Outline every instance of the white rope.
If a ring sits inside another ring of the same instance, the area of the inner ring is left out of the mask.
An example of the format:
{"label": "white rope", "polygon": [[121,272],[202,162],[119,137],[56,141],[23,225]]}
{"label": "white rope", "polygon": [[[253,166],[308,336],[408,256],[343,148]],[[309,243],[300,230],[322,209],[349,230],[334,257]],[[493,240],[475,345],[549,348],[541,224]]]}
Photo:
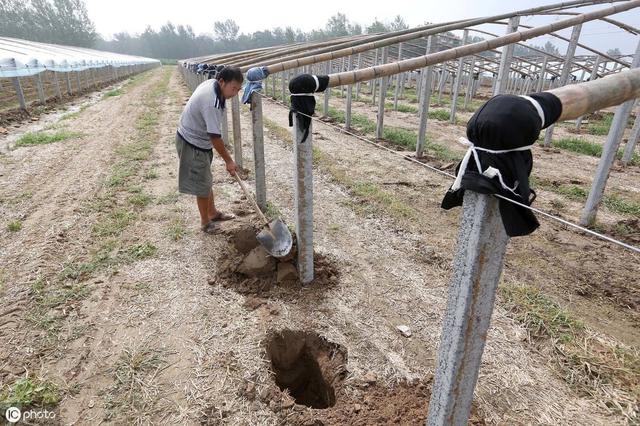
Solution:
{"label": "white rope", "polygon": [[[617,245],[640,254],[640,248],[620,241],[608,236],[589,229],[546,212],[508,198],[498,194],[493,194],[493,196],[527,209],[539,214],[549,219],[554,220],[565,225],[593,236]],[[457,176],[422,162],[411,156],[402,154],[392,149],[356,134],[349,131],[343,128],[321,120],[316,117],[307,114],[296,112],[296,113],[310,118],[313,120],[335,129],[342,133],[347,134],[374,146],[417,164],[425,168],[455,180]],[[287,108],[290,108],[283,103],[260,93],[263,98]]]}

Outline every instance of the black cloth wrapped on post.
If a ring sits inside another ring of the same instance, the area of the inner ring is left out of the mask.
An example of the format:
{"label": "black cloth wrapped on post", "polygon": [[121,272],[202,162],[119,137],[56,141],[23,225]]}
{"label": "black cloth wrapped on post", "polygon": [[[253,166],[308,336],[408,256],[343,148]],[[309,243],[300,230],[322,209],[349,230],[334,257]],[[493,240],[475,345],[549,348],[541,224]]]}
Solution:
{"label": "black cloth wrapped on post", "polygon": [[301,126],[304,130],[304,134],[301,142],[304,143],[308,136],[311,117],[315,111],[316,102],[313,93],[325,91],[329,82],[329,75],[323,75],[319,76],[308,74],[300,74],[292,79],[289,83],[289,90],[291,94],[290,100],[291,104],[289,114],[289,126],[293,127],[293,113],[299,113],[298,120]]}
{"label": "black cloth wrapped on post", "polygon": [[[526,96],[506,95],[498,95],[490,99],[474,113],[467,125],[467,139],[461,137],[461,142],[470,147],[465,156],[456,169],[456,180],[442,200],[442,208],[447,209],[462,205],[465,189],[484,194],[497,194],[528,206],[535,200],[535,192],[529,187],[529,177],[533,164],[532,154],[530,149],[536,141],[541,130],[554,123],[561,115],[562,105],[559,99],[553,94],[542,92]],[[511,237],[531,234],[540,224],[530,210],[499,198],[499,208],[505,231]]]}

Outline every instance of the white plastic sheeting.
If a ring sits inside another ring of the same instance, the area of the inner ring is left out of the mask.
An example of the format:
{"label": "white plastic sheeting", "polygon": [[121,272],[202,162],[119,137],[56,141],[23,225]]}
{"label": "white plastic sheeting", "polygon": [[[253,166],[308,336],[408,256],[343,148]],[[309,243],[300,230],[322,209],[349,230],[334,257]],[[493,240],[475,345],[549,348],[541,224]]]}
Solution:
{"label": "white plastic sheeting", "polygon": [[47,70],[61,72],[82,71],[91,68],[98,68],[106,66],[118,67],[132,65],[160,63],[154,59],[120,54],[89,49],[85,48],[43,43],[11,38],[0,37],[0,77],[18,77],[34,75]]}

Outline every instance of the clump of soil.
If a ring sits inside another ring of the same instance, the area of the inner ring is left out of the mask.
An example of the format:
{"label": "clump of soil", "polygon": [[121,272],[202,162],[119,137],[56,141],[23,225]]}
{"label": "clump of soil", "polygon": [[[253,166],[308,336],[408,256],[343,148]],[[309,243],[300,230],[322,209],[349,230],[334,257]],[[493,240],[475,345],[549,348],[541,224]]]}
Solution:
{"label": "clump of soil", "polygon": [[288,392],[297,404],[317,409],[324,409],[336,405],[336,389],[343,383],[346,372],[347,350],[341,346],[330,342],[315,333],[300,331],[285,330],[271,335],[266,344],[267,354],[270,360],[275,377],[275,382],[280,390]]}
{"label": "clump of soil", "polygon": [[[219,260],[218,269],[218,274],[213,281],[227,288],[231,288],[242,294],[250,294],[261,295],[268,292],[277,286],[283,288],[300,288],[296,261],[297,249],[296,237],[293,233],[293,246],[291,252],[285,257],[279,258],[271,257],[257,241],[256,234],[260,229],[260,225],[247,221],[251,218],[241,218],[223,229],[223,235],[228,246],[226,257]],[[339,275],[331,260],[319,254],[314,254],[314,274],[315,278],[312,285],[325,287],[336,283]]]}

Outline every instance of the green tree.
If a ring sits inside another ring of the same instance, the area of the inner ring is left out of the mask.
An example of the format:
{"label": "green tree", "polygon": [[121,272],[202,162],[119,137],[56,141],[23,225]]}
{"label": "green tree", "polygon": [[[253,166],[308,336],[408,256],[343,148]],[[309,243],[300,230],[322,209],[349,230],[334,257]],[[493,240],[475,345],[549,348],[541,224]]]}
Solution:
{"label": "green tree", "polygon": [[13,37],[36,41],[86,47],[92,47],[98,38],[93,22],[89,19],[86,7],[83,0],[29,0],[20,2],[16,0],[0,0],[0,34]]}
{"label": "green tree", "polygon": [[350,33],[349,29],[350,25],[346,15],[339,13],[330,17],[326,25],[326,34],[330,37],[337,37],[346,36]]}
{"label": "green tree", "polygon": [[621,56],[622,54],[619,48],[611,48],[613,49],[608,49],[606,52],[607,55],[612,56]]}
{"label": "green tree", "polygon": [[390,24],[389,29],[392,31],[398,31],[406,29],[410,28],[409,27],[405,22],[403,18],[399,15],[396,15],[393,22]]}
{"label": "green tree", "polygon": [[382,22],[375,18],[374,22],[370,24],[370,25],[366,27],[366,32],[369,33],[367,34],[388,32],[389,30],[386,25]]}
{"label": "green tree", "polygon": [[214,24],[214,29],[215,39],[228,42],[236,39],[238,35],[239,30],[239,26],[233,19],[228,19],[224,21],[216,21]]}

